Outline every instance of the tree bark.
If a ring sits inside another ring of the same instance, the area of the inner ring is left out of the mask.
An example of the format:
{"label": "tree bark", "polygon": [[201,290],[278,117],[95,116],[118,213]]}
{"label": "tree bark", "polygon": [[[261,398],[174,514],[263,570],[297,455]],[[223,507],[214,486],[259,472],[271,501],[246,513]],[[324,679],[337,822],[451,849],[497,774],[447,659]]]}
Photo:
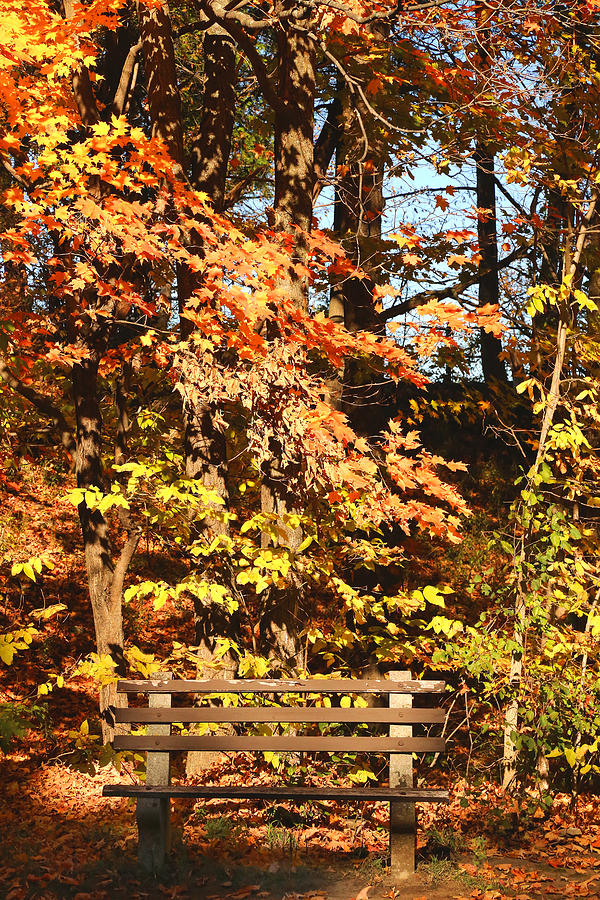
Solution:
{"label": "tree bark", "polygon": [[[97,652],[101,656],[109,655],[114,662],[116,675],[125,675],[124,640],[122,610],[122,594],[125,576],[139,540],[139,533],[129,522],[125,542],[115,564],[109,533],[109,524],[103,514],[81,502],[79,511],[87,576],[94,622]],[[107,347],[110,329],[109,319],[100,316],[98,324],[90,320],[74,331],[67,315],[67,331],[71,331],[70,338],[80,344],[85,351],[82,361],[73,366],[71,380],[76,422],[75,453],[75,469],[78,487],[105,490],[102,462],[102,423],[98,386],[98,366]],[[82,125],[86,130],[100,121],[99,108],[87,67],[82,65],[74,74],[72,81],[74,99],[80,114]],[[127,697],[116,693],[116,684],[100,686],[100,709],[102,717],[102,735],[105,742],[111,740],[114,732],[111,719],[104,714],[110,706],[127,706]],[[103,186],[99,175],[88,180],[87,191],[98,199],[102,196]],[[62,0],[65,19],[74,15],[73,0]],[[94,306],[98,298],[87,298],[90,307]],[[107,56],[111,58],[111,48],[107,47]]]}
{"label": "tree bark", "polygon": [[[203,117],[192,147],[192,184],[197,190],[206,192],[217,211],[222,208],[231,142],[235,104],[235,55],[231,40],[218,26],[213,26],[204,38],[205,87]],[[140,7],[140,28],[148,88],[148,100],[153,133],[164,140],[181,176],[185,170],[181,100],[178,87],[174,44],[168,7],[165,3],[155,8]],[[216,491],[226,502],[228,498],[226,479],[227,467],[225,437],[221,429],[215,426],[216,411],[209,405],[189,399],[183,405],[184,433],[184,453],[186,478],[200,478],[206,488]],[[186,339],[194,328],[184,316],[185,304],[199,284],[197,276],[185,267],[179,266],[177,274],[181,335]],[[228,525],[218,517],[205,523],[212,534],[227,533]],[[203,249],[198,235],[192,231],[190,238],[191,249],[198,255],[202,255]]]}
{"label": "tree bark", "polygon": [[[308,257],[307,237],[312,227],[313,190],[315,182],[314,147],[315,50],[313,40],[308,36],[307,20],[300,15],[291,16],[291,5],[283,1],[276,10],[282,15],[277,32],[278,60],[278,103],[274,106],[275,162],[274,223],[276,232],[290,235],[290,263],[278,286],[283,296],[301,310],[308,309],[308,275],[297,269],[306,265]],[[272,589],[268,593],[263,619],[263,639],[276,666],[293,667],[297,664],[299,649],[297,637],[301,623],[302,585],[291,569],[286,590]],[[261,510],[269,516],[275,516],[280,522],[279,544],[294,553],[302,542],[302,529],[291,527],[283,521],[284,517],[297,511],[297,497],[294,487],[299,471],[300,459],[282,465],[282,448],[278,440],[271,439],[270,459],[262,465]],[[265,532],[262,543],[265,547],[270,541],[270,537]],[[272,338],[277,339],[277,330],[273,329]]]}
{"label": "tree bark", "polygon": [[[376,308],[374,294],[379,275],[379,254],[383,208],[384,146],[376,125],[369,136],[369,142],[366,148],[358,120],[367,121],[367,111],[353,106],[348,92],[342,85],[342,112],[336,152],[336,173],[334,212],[334,230],[349,259],[361,270],[362,277],[340,277],[331,285],[329,315],[334,321],[341,322],[352,332],[365,331],[384,333],[385,327]],[[373,372],[367,363],[349,359],[336,379],[330,381],[329,387],[332,401],[347,414],[354,429],[359,433],[374,434],[383,426],[380,384],[382,375]]]}
{"label": "tree bark", "polygon": [[179,174],[183,175],[183,132],[180,94],[178,87],[171,21],[167,2],[151,7],[139,3],[139,24],[144,60],[148,102],[153,135],[160,137],[165,143],[177,167]]}
{"label": "tree bark", "polygon": [[[279,286],[289,300],[304,311],[308,304],[308,277],[296,271],[295,265],[306,265],[308,251],[306,235],[310,233],[312,224],[312,199],[314,183],[314,97],[315,93],[314,44],[306,32],[306,22],[301,18],[290,20],[283,18],[277,33],[279,57],[279,72],[278,95],[281,102],[276,106],[274,120],[275,148],[275,185],[274,210],[275,230],[292,235],[292,248],[290,266],[286,275]],[[279,11],[288,14],[288,4],[283,2]]]}
{"label": "tree bark", "polygon": [[[479,286],[478,298],[480,307],[490,304],[495,306],[499,305],[500,297],[499,293],[498,252],[494,159],[494,155],[482,140],[478,140],[475,154],[478,218],[478,240],[480,257],[479,266]],[[507,381],[506,369],[501,357],[503,342],[497,337],[481,328],[480,333],[481,361],[485,383]]]}
{"label": "tree bark", "polygon": [[216,212],[222,212],[224,207],[226,179],[231,149],[236,99],[236,84],[237,76],[234,44],[228,33],[216,25],[205,33],[203,45],[204,77],[203,113],[199,128],[193,139],[191,155],[191,181],[195,189],[206,193]]}
{"label": "tree bark", "polygon": [[[479,306],[499,305],[500,297],[499,287],[497,221],[495,174],[495,154],[481,129],[477,136],[475,153],[474,157],[476,166],[476,191],[478,214],[478,239],[480,258],[478,267]],[[502,344],[499,338],[481,328],[480,333],[481,360],[485,384],[507,381],[506,368],[501,358]],[[475,10],[481,74],[484,81],[489,81],[491,70],[490,41],[489,27],[492,15],[489,9],[478,3]]]}
{"label": "tree bark", "polygon": [[[220,212],[223,207],[234,120],[236,71],[234,49],[230,36],[215,24],[204,36],[203,47],[205,84],[203,113],[200,128],[194,137],[191,154],[191,184],[197,190],[206,193],[216,212]],[[176,170],[183,178],[185,171],[181,101],[178,85],[171,23],[167,5],[140,14],[140,25],[148,83],[149,106],[153,132],[165,141],[176,164]],[[229,523],[220,513],[228,507],[226,439],[223,428],[217,424],[217,410],[212,404],[192,398],[192,390],[183,402],[184,460],[186,478],[201,480],[204,487],[217,493],[224,503],[215,507],[215,514],[206,516],[201,527],[206,539],[229,534]],[[213,661],[217,638],[237,637],[235,619],[218,606],[196,599],[194,606],[195,635],[200,658],[209,664]],[[190,338],[194,326],[184,316],[186,304],[200,283],[196,274],[183,265],[178,265],[177,284],[181,337]],[[189,776],[214,762],[215,754],[189,753],[186,767]],[[188,242],[190,251],[201,257],[203,253],[202,242],[197,232],[192,229]],[[184,363],[183,381],[192,384],[194,377],[194,356],[190,355],[188,364]],[[230,654],[223,658],[223,677],[231,677],[235,671],[235,660]]]}
{"label": "tree bark", "polygon": [[[107,519],[96,509],[90,509],[83,501],[79,507],[87,575],[95,628],[97,653],[101,656],[109,655],[115,664],[115,675],[125,676],[124,641],[122,611],[122,592],[125,575],[140,536],[134,531],[130,532],[116,565],[114,563]],[[73,367],[72,376],[73,395],[76,418],[76,449],[75,458],[77,486],[84,489],[95,488],[104,492],[105,488],[102,467],[102,419],[99,405],[97,380],[99,353],[91,348],[89,357]],[[127,697],[116,693],[116,685],[113,683],[100,688],[100,710],[103,715],[110,706],[127,706]],[[101,726],[105,743],[113,738],[113,730],[110,722],[105,717]]]}

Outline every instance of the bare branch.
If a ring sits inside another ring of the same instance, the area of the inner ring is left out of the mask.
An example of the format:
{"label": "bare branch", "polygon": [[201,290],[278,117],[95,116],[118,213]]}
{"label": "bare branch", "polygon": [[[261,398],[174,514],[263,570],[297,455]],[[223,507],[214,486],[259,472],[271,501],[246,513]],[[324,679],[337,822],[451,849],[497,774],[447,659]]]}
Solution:
{"label": "bare branch", "polygon": [[49,398],[27,385],[10,370],[4,356],[0,353],[0,378],[13,390],[25,398],[43,415],[51,420],[59,432],[62,444],[69,453],[75,453],[75,442],[72,431],[63,414],[52,402]]}
{"label": "bare branch", "polygon": [[[383,321],[388,321],[396,316],[404,314],[431,301],[439,301],[447,299],[458,299],[465,290],[478,282],[482,274],[492,270],[487,268],[483,273],[479,271],[470,276],[462,279],[452,286],[436,290],[422,291],[391,307],[382,311],[380,315]],[[530,250],[531,244],[517,248],[498,263],[497,271],[504,269],[523,256]]]}
{"label": "bare branch", "polygon": [[267,171],[268,166],[264,165],[254,169],[233,185],[225,195],[223,203],[223,211],[228,210],[239,201],[246,187],[251,184],[254,180]]}
{"label": "bare branch", "polygon": [[263,60],[252,41],[244,31],[237,20],[233,20],[230,16],[219,18],[218,10],[224,10],[220,5],[211,3],[206,0],[195,0],[196,5],[205,13],[212,23],[220,25],[228,32],[246,56],[251,65],[260,87],[266,100],[274,110],[282,110],[286,107],[284,101],[279,97]]}
{"label": "bare branch", "polygon": [[[413,13],[443,6],[448,0],[426,0],[426,2],[409,6],[403,6],[401,0],[394,4],[394,6],[388,10],[382,10],[372,13],[367,16],[358,16],[352,7],[340,2],[333,2],[333,0],[328,0],[328,2],[323,2],[318,5],[341,12],[349,19],[358,24],[367,24],[379,21],[390,21],[400,14]],[[315,4],[312,0],[298,0],[298,4],[314,10]]]}
{"label": "bare branch", "polygon": [[307,31],[308,36],[312,38],[319,47],[325,56],[333,64],[344,80],[353,95],[358,94],[362,102],[369,113],[388,128],[393,131],[404,134],[409,134],[422,133],[425,128],[419,128],[409,129],[398,126],[378,113],[368,100],[362,87],[359,80],[351,76],[339,60],[328,50],[327,45],[323,37],[312,31]]}
{"label": "bare branch", "polygon": [[330,103],[326,120],[314,145],[314,171],[313,206],[318,198],[323,187],[325,177],[339,138],[340,130],[341,101],[336,95]]}
{"label": "bare branch", "polygon": [[1,161],[4,168],[19,184],[25,188],[29,188],[28,182],[24,180],[21,176],[8,161],[3,158]]}

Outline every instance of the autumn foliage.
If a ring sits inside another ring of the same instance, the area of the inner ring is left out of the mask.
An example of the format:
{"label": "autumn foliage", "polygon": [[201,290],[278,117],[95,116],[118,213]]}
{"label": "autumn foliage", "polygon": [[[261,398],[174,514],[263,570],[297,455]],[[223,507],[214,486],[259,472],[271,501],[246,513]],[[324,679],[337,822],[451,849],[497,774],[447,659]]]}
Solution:
{"label": "autumn foliage", "polygon": [[[0,0],[0,152],[2,201],[0,236],[1,489],[18,496],[27,465],[54,472],[59,500],[77,510],[81,536],[69,559],[83,564],[89,606],[85,650],[73,666],[40,672],[36,689],[44,703],[70,684],[100,692],[100,710],[126,701],[115,689],[117,676],[169,668],[181,674],[354,673],[411,666],[418,676],[442,670],[450,680],[449,718],[467,703],[452,736],[476,727],[482,763],[509,789],[534,786],[544,798],[553,781],[575,793],[598,776],[597,579],[598,283],[598,10],[595,4],[425,3],[308,2],[133,4],[104,0],[19,3]],[[57,595],[42,603],[37,596],[1,626],[0,657],[7,670],[35,649],[68,605]],[[8,590],[35,592],[56,566],[46,515],[37,545],[6,549]],[[137,634],[131,610],[161,622],[160,637]],[[89,768],[93,740],[75,731]],[[17,715],[11,698],[15,738],[27,732]],[[357,780],[370,778],[359,761],[351,771]],[[113,732],[104,717],[103,740]]]}

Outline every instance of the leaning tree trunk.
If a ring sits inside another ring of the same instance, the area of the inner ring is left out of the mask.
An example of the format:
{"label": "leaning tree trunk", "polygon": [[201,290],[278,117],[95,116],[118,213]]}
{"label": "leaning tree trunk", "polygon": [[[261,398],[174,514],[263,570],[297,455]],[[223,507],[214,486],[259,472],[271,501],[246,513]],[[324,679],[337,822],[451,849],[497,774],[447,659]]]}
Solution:
{"label": "leaning tree trunk", "polygon": [[[514,694],[506,709],[504,728],[503,785],[506,791],[514,787],[517,771],[518,744],[515,736],[518,732],[519,695],[525,671],[525,637],[528,621],[526,594],[530,587],[526,583],[526,564],[530,550],[531,530],[528,526],[522,535],[518,563],[515,608],[514,648],[511,654],[510,683]],[[563,368],[565,364],[568,331],[572,328],[572,306],[570,297],[562,300],[559,309],[559,320],[556,335],[555,354],[551,380],[545,402],[536,457],[529,476],[533,484],[546,455],[546,445],[561,398]],[[570,226],[563,255],[562,282],[568,281],[573,287],[580,273],[582,255],[589,237],[590,226],[595,219],[599,196],[595,193],[576,230]],[[569,221],[574,212],[571,207]]]}
{"label": "leaning tree trunk", "polygon": [[[115,675],[125,676],[124,641],[122,611],[122,593],[125,575],[139,540],[139,533],[132,527],[118,559],[114,561],[107,519],[96,509],[91,509],[83,501],[79,507],[88,582],[95,629],[97,653],[101,656],[109,656],[115,665]],[[85,489],[96,488],[101,491],[105,490],[102,466],[102,422],[98,394],[98,354],[88,343],[89,357],[72,368],[72,383],[76,420],[76,441],[75,464],[78,487]],[[115,683],[100,687],[100,709],[103,716],[110,706],[127,706],[126,696],[117,694]],[[110,721],[103,717],[102,730],[104,742],[112,739],[113,731]]]}
{"label": "leaning tree trunk", "polygon": [[[98,509],[91,509],[82,501],[79,509],[89,590],[94,622],[97,652],[101,656],[110,656],[114,663],[116,676],[125,674],[124,641],[122,611],[122,594],[125,576],[139,541],[139,532],[129,521],[125,525],[127,536],[118,559],[114,560],[109,533],[109,523]],[[71,340],[79,344],[84,351],[82,361],[73,366],[71,378],[76,420],[75,467],[78,488],[105,490],[102,464],[102,428],[98,384],[98,367],[108,344],[110,316],[114,315],[114,306],[108,318],[100,317],[95,321],[91,318],[76,331],[66,310],[67,327]],[[82,129],[87,130],[100,122],[100,114],[89,71],[83,65],[72,75],[73,98],[80,114]],[[100,688],[100,710],[103,717],[102,734],[105,742],[113,739],[112,721],[104,715],[110,706],[127,706],[127,696],[117,694],[114,682]],[[100,176],[89,178],[86,190],[100,202],[104,191]],[[75,13],[72,0],[63,0],[63,14],[68,20]],[[126,71],[122,71],[120,81],[126,82],[126,95],[130,78]]]}

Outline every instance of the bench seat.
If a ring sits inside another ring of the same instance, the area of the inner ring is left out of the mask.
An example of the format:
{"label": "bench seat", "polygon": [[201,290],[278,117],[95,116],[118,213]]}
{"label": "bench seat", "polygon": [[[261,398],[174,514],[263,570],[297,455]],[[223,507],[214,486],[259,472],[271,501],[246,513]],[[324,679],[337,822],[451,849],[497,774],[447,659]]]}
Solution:
{"label": "bench seat", "polygon": [[432,789],[402,789],[376,786],[367,788],[347,786],[349,787],[265,785],[246,786],[228,785],[181,785],[155,786],[124,784],[110,784],[104,786],[102,794],[107,797],[201,798],[287,800],[319,800],[370,802],[384,801],[411,802],[447,802],[449,797],[448,791]]}

